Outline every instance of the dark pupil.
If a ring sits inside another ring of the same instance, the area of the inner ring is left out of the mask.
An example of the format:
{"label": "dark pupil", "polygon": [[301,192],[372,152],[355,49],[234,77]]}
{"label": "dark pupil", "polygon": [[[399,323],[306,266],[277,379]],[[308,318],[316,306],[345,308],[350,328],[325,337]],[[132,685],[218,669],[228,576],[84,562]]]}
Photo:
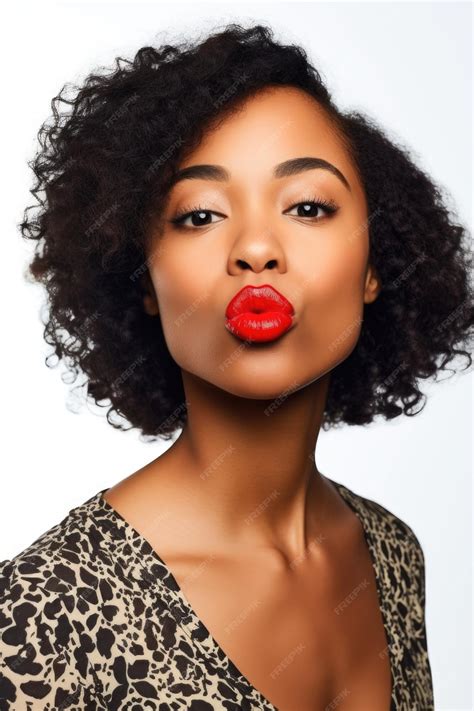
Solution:
{"label": "dark pupil", "polygon": [[210,216],[210,212],[208,211],[197,211],[192,214],[192,220],[193,226],[198,226],[203,224],[204,223],[198,221],[196,225],[195,220],[204,219],[205,221],[205,215]]}
{"label": "dark pupil", "polygon": [[[319,206],[313,203],[301,203],[297,208],[303,210],[303,215],[298,215],[301,216],[316,216]],[[314,214],[310,214],[313,209],[315,212]]]}

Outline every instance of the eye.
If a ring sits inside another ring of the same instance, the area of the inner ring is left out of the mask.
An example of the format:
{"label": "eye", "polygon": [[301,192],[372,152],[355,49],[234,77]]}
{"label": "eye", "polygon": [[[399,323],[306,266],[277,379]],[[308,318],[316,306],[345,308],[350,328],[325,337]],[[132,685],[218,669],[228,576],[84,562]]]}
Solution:
{"label": "eye", "polygon": [[[198,205],[183,208],[169,221],[179,229],[190,229],[204,227],[214,223],[207,218],[211,215],[225,216],[220,213],[214,212]],[[333,214],[338,211],[339,207],[332,201],[317,198],[313,196],[305,199],[293,205],[289,210],[302,206],[306,207],[311,206],[309,210],[307,208],[303,214],[297,215],[297,217],[302,217],[314,222],[320,221],[325,217]],[[318,217],[312,213],[316,207],[316,210],[322,209],[326,213]],[[184,223],[190,218],[194,221],[190,226]]]}
{"label": "eye", "polygon": [[[189,228],[206,226],[214,223],[207,221],[206,215],[220,215],[220,213],[213,212],[200,206],[195,206],[193,207],[187,207],[178,212],[170,221],[173,224],[179,227]],[[185,221],[189,218],[193,218],[196,223],[189,225],[185,225]]]}
{"label": "eye", "polygon": [[[319,221],[326,216],[329,216],[337,212],[339,208],[333,201],[321,199],[314,197],[307,198],[293,205],[289,210],[292,210],[296,207],[302,206],[306,209],[301,214],[295,216],[306,218],[311,221]],[[324,215],[318,217],[314,212],[321,209],[324,211]]]}

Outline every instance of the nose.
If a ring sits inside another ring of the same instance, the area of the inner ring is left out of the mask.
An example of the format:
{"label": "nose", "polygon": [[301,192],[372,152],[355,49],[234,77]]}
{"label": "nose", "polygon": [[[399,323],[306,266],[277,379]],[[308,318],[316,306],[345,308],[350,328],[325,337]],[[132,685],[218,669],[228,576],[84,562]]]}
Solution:
{"label": "nose", "polygon": [[275,238],[270,229],[268,229],[260,233],[248,234],[245,239],[240,239],[236,241],[229,255],[229,262],[228,267],[229,273],[235,275],[244,270],[250,270],[256,273],[260,273],[266,269],[271,269],[283,273],[286,269],[286,261],[283,249],[279,241]]}

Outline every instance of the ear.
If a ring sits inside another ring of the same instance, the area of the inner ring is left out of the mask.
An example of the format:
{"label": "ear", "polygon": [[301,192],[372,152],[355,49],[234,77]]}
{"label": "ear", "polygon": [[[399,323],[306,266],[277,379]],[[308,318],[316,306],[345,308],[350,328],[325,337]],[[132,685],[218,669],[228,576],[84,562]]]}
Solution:
{"label": "ear", "polygon": [[143,289],[143,304],[145,312],[149,315],[155,315],[159,314],[159,308],[155,290],[148,269],[147,269],[140,279]]}
{"label": "ear", "polygon": [[382,286],[380,278],[374,266],[369,264],[367,271],[364,294],[364,303],[371,303],[376,300],[381,290]]}

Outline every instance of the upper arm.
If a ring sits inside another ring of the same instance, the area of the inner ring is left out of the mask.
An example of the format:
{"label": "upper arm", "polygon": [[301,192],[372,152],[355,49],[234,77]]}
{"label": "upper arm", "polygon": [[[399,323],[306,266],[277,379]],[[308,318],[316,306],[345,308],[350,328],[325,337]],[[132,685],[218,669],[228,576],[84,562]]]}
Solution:
{"label": "upper arm", "polygon": [[417,704],[416,708],[423,708],[429,711],[434,711],[433,684],[431,666],[428,651],[426,624],[426,575],[425,558],[422,546],[414,532],[410,529],[409,553],[411,579],[410,596],[409,653],[413,661],[411,668],[406,672],[412,686],[414,699]]}
{"label": "upper arm", "polygon": [[425,625],[426,589],[426,573],[425,558],[422,546],[419,540],[413,531],[409,529],[410,533],[409,540],[409,560],[411,584],[411,606],[413,617],[419,625]]}
{"label": "upper arm", "polygon": [[79,708],[98,709],[103,707],[93,703],[93,693],[79,673],[80,660],[74,655],[74,630],[69,621],[60,595],[47,589],[47,579],[38,584],[40,577],[28,563],[21,575],[15,562],[7,560],[0,563],[0,711],[51,711],[63,708]]}

